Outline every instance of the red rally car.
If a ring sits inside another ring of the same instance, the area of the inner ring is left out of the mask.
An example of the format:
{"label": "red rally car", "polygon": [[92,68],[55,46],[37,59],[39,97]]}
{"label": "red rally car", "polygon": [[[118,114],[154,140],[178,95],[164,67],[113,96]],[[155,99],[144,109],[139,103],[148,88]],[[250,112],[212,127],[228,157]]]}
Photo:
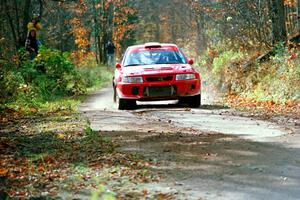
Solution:
{"label": "red rally car", "polygon": [[201,82],[199,73],[192,68],[193,60],[189,60],[177,46],[173,44],[151,43],[145,43],[147,44],[131,46],[127,49],[121,63],[116,64],[116,68],[113,81],[114,95],[114,100],[118,99],[118,109],[132,109],[136,107],[136,101],[174,100],[178,99],[180,104],[184,104],[190,107],[199,107],[201,104]]}

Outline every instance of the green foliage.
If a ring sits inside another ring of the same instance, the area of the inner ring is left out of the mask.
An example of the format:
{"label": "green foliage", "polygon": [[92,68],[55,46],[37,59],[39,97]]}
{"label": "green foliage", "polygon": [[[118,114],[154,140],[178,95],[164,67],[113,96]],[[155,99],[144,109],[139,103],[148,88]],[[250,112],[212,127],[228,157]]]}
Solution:
{"label": "green foliage", "polygon": [[[85,93],[91,88],[95,88],[104,82],[106,82],[111,79],[111,74],[104,68],[97,67],[87,68],[78,68],[71,62],[69,53],[63,53],[59,51],[41,47],[38,56],[33,61],[29,61],[27,52],[21,49],[16,57],[11,61],[4,61],[0,62],[0,104],[5,104],[15,108],[25,108],[34,107],[46,109],[45,105],[54,108],[65,107],[73,109],[74,101],[71,102],[65,99],[71,96],[77,96]],[[50,102],[54,102],[58,100],[60,105],[54,105],[48,103]],[[59,99],[65,100],[71,104],[64,106],[64,103]]]}
{"label": "green foliage", "polygon": [[96,200],[100,199],[107,200],[115,200],[116,198],[115,199],[115,194],[112,192],[108,190],[108,188],[102,184],[100,185],[99,186],[98,190],[93,191],[91,198],[91,200]]}
{"label": "green foliage", "polygon": [[260,101],[273,101],[277,103],[284,103],[288,100],[295,100],[300,98],[300,58],[291,59],[291,56],[283,44],[279,44],[276,48],[275,56],[271,58],[271,60],[262,64],[255,64],[245,70],[243,63],[247,61],[245,53],[238,52],[231,50],[224,50],[215,54],[215,57],[211,58],[208,53],[201,59],[202,63],[198,66],[208,65],[204,71],[202,68],[203,76],[203,80],[210,83],[223,92],[226,92],[239,94],[245,97],[253,98]]}
{"label": "green foliage", "polygon": [[39,73],[39,74],[33,82],[36,87],[40,89],[39,93],[43,96],[50,96],[71,95],[80,94],[85,92],[85,86],[83,83],[83,79],[80,75],[71,61],[70,61],[68,53],[62,53],[59,51],[43,48],[41,48],[40,52],[36,58],[33,63],[35,68]]}
{"label": "green foliage", "polygon": [[258,66],[257,72],[252,74],[249,78],[256,81],[253,83],[257,82],[252,89],[244,92],[243,95],[248,97],[255,98],[262,101],[269,100],[279,103],[284,103],[288,100],[294,100],[299,99],[300,85],[299,86],[300,78],[300,59],[288,60],[287,54],[283,55],[278,55],[272,58],[270,62]]}
{"label": "green foliage", "polygon": [[[215,50],[208,50],[204,56],[200,60],[199,66],[206,66],[200,69],[202,78],[206,83],[216,86],[224,92],[224,88],[228,88],[228,86],[233,87],[239,86],[234,83],[240,74],[239,64],[245,56],[242,52],[231,50],[222,50],[220,53]],[[219,48],[223,49],[222,47]]]}
{"label": "green foliage", "polygon": [[284,56],[287,52],[287,49],[284,42],[281,42],[277,44],[274,49],[275,51],[275,55],[280,57]]}
{"label": "green foliage", "polygon": [[224,70],[227,70],[225,69],[230,68],[232,62],[241,59],[243,56],[243,54],[239,52],[234,52],[233,50],[229,50],[222,53],[217,57],[214,59],[213,63],[213,67],[212,72],[216,74],[220,73],[224,73]]}
{"label": "green foliage", "polygon": [[87,127],[86,127],[84,131],[86,135],[93,135],[95,133],[91,127],[89,126]]}
{"label": "green foliage", "polygon": [[24,79],[21,73],[16,71],[11,71],[10,69],[10,65],[5,65],[1,67],[0,76],[0,89],[1,101],[4,101],[5,99],[6,98],[14,95],[17,93],[18,93],[19,88],[23,86],[24,84]]}
{"label": "green foliage", "polygon": [[113,77],[111,72],[105,67],[91,66],[93,67],[87,68],[79,68],[78,71],[81,77],[82,77],[83,83],[87,89],[87,91],[89,91],[97,89],[102,86],[106,84],[111,83]]}

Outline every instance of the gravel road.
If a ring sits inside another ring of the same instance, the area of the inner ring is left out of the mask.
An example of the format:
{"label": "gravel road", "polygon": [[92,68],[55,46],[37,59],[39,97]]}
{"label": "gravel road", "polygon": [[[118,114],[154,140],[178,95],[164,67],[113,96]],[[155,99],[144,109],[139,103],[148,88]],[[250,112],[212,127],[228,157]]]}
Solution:
{"label": "gravel road", "polygon": [[300,133],[296,131],[291,132],[289,127],[266,121],[255,119],[248,113],[241,113],[235,110],[216,105],[214,101],[215,97],[203,95],[203,106],[198,109],[190,109],[177,106],[174,101],[160,102],[153,104],[141,104],[135,111],[117,111],[117,105],[112,102],[112,89],[106,88],[92,95],[81,105],[80,109],[90,120],[92,129],[104,132],[121,144],[120,151],[129,152],[137,152],[156,163],[154,170],[160,173],[165,177],[161,183],[147,184],[148,188],[176,194],[176,199],[203,199],[212,200],[225,199],[250,200],[254,199],[293,200],[300,200]]}

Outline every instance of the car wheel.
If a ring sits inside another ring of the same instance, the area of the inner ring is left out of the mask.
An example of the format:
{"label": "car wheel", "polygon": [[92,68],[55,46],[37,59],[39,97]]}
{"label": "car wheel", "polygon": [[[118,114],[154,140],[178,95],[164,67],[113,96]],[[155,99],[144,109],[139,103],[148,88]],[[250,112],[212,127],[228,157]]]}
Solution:
{"label": "car wheel", "polygon": [[113,101],[116,102],[117,100],[117,96],[116,87],[114,83],[114,77],[112,81],[113,93]]}
{"label": "car wheel", "polygon": [[201,94],[195,96],[189,97],[189,106],[193,108],[199,108],[201,105]]}
{"label": "car wheel", "polygon": [[201,94],[197,95],[189,97],[181,97],[179,100],[179,104],[188,106],[192,108],[196,108],[200,107],[201,103]]}
{"label": "car wheel", "polygon": [[118,109],[121,110],[131,110],[136,108],[137,104],[136,105],[136,100],[128,99],[118,99]]}
{"label": "car wheel", "polygon": [[117,87],[113,86],[113,101],[116,102],[117,100],[116,88]]}
{"label": "car wheel", "polygon": [[178,104],[183,105],[187,105],[188,103],[188,97],[180,97],[178,103]]}

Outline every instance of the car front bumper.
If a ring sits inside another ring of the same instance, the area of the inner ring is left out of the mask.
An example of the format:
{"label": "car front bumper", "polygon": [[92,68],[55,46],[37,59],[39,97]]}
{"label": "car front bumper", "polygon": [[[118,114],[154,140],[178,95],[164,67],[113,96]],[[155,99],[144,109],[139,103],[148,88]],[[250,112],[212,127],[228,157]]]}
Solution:
{"label": "car front bumper", "polygon": [[166,82],[148,83],[118,83],[116,89],[119,98],[126,99],[134,99],[142,101],[162,100],[166,100],[177,99],[180,97],[193,96],[197,95],[201,93],[201,81],[198,79],[192,79],[194,80],[171,81]]}

